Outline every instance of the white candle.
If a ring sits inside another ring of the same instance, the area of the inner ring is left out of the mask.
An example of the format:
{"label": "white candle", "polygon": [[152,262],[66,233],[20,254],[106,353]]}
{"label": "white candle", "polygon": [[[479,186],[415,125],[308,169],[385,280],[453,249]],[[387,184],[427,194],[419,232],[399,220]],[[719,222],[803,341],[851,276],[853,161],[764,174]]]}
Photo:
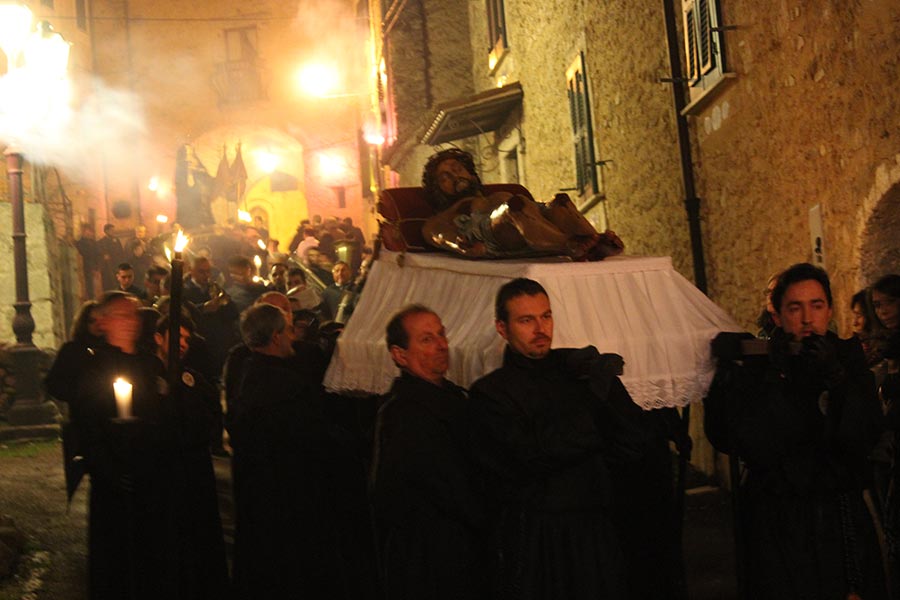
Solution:
{"label": "white candle", "polygon": [[132,384],[121,378],[117,378],[113,384],[115,395],[118,418],[130,418],[132,415]]}

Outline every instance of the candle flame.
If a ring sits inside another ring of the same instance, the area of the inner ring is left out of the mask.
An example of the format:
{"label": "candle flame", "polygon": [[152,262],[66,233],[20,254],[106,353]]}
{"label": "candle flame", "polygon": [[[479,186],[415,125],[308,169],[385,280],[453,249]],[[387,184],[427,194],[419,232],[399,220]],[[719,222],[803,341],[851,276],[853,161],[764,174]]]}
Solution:
{"label": "candle flame", "polygon": [[167,223],[169,219],[166,215],[162,214],[158,214],[156,217],[156,221],[159,223]]}
{"label": "candle flame", "polygon": [[247,222],[248,223],[253,221],[249,212],[243,210],[239,210],[238,213],[238,217],[239,221],[243,222]]}
{"label": "candle flame", "polygon": [[167,260],[170,261],[172,260],[172,253],[171,249],[167,246],[164,246],[164,250]]}
{"label": "candle flame", "polygon": [[253,259],[253,261],[257,269],[261,267],[262,261],[259,255],[255,255]]}
{"label": "candle flame", "polygon": [[265,242],[261,239],[260,238],[257,242],[258,247],[262,250],[266,250],[266,246]]}
{"label": "candle flame", "polygon": [[182,252],[189,242],[189,237],[185,236],[183,230],[178,230],[174,247],[175,252],[178,253]]}

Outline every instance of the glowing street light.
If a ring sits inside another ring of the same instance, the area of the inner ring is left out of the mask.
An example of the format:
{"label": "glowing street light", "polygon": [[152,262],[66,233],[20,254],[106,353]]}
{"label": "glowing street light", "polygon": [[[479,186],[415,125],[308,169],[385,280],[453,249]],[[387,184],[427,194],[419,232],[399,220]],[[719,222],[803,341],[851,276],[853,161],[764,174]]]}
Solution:
{"label": "glowing street light", "polygon": [[338,156],[331,154],[324,154],[319,154],[319,165],[322,175],[328,179],[339,179],[347,173],[348,167],[345,160]]}
{"label": "glowing street light", "polygon": [[297,82],[300,88],[305,94],[316,97],[323,98],[332,96],[338,88],[339,84],[339,77],[338,72],[334,67],[316,63],[303,66],[298,72],[296,76]]}
{"label": "glowing street light", "polygon": [[[58,98],[66,99],[67,81],[65,77],[70,45],[43,20],[32,33],[32,15],[30,10],[18,4],[2,4],[0,8],[0,46],[6,56],[8,68],[7,77],[15,76],[16,93],[7,94],[2,108],[9,120],[26,132],[31,127],[49,125],[59,116],[53,109]],[[10,139],[5,152],[10,195],[16,299],[12,328],[16,336],[16,344],[10,351],[17,378],[16,398],[8,413],[8,421],[14,425],[26,425],[56,422],[59,413],[54,404],[44,399],[39,371],[42,352],[34,346],[32,338],[35,327],[29,296],[27,270],[26,234],[22,180],[24,157],[15,144],[23,140]]]}
{"label": "glowing street light", "polygon": [[279,155],[268,150],[259,149],[259,150],[254,151],[254,157],[258,167],[265,173],[270,174],[274,172],[278,167],[281,161],[281,157]]}

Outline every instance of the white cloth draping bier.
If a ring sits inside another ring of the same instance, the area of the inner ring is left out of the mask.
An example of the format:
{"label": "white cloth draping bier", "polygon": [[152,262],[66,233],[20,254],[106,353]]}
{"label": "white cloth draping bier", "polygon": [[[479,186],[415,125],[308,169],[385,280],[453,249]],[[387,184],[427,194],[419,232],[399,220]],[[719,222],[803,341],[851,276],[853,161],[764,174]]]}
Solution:
{"label": "white cloth draping bier", "polygon": [[405,254],[383,251],[373,265],[357,305],[339,340],[324,380],[328,391],[384,394],[399,371],[391,361],[385,343],[385,328],[391,316],[407,303],[425,304],[440,316],[446,328],[450,347],[450,380],[464,387],[500,366],[505,343],[494,328],[494,300],[500,286],[513,278],[526,277],[540,282],[548,292],[555,322],[553,347],[596,346],[600,352],[613,352],[624,356],[625,368],[622,380],[636,403],[647,409],[668,406],[682,406],[703,398],[714,372],[709,343],[719,331],[741,331],[733,319],[673,268],[669,257],[617,257],[598,262],[573,263],[565,259],[471,261],[441,254]]}

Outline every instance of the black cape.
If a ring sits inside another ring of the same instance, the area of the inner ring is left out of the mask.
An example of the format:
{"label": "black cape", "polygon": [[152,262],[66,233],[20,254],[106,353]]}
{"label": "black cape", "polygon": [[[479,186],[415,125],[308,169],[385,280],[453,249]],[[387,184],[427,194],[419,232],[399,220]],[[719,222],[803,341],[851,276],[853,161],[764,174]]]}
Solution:
{"label": "black cape", "polygon": [[750,357],[740,362],[721,359],[708,395],[704,400],[706,434],[719,451],[739,456],[748,470],[740,491],[750,598],[780,598],[845,599],[851,589],[865,599],[886,597],[880,555],[872,523],[861,493],[870,482],[867,455],[878,439],[881,414],[872,378],[858,340],[842,340],[829,331],[825,340],[835,354],[838,363],[826,372],[806,355],[790,355],[786,350],[786,335],[778,329],[770,344],[770,356]]}
{"label": "black cape", "polygon": [[238,598],[296,597],[345,598],[346,581],[337,547],[334,520],[324,484],[334,447],[321,414],[317,386],[299,376],[286,360],[253,352],[244,362],[242,380],[232,414],[229,420],[232,446],[236,520],[234,556],[234,586]]}
{"label": "black cape", "polygon": [[640,440],[634,437],[609,397],[625,392],[616,376],[606,376],[597,381],[578,377],[568,362],[573,350],[553,349],[545,359],[533,360],[507,349],[502,367],[477,381],[471,389],[473,427],[472,442],[474,455],[488,475],[488,491],[495,507],[495,597],[525,599],[554,598],[580,599],[623,598],[626,594],[621,556],[610,514],[612,488],[607,461],[637,456]]}
{"label": "black cape", "polygon": [[486,561],[486,515],[473,483],[473,468],[466,455],[467,424],[465,416],[467,397],[465,391],[446,380],[439,386],[404,372],[394,381],[388,400],[379,411],[377,419],[373,472],[373,496],[380,541],[386,599],[391,600],[429,598],[436,600],[486,597],[487,588],[484,576]]}

